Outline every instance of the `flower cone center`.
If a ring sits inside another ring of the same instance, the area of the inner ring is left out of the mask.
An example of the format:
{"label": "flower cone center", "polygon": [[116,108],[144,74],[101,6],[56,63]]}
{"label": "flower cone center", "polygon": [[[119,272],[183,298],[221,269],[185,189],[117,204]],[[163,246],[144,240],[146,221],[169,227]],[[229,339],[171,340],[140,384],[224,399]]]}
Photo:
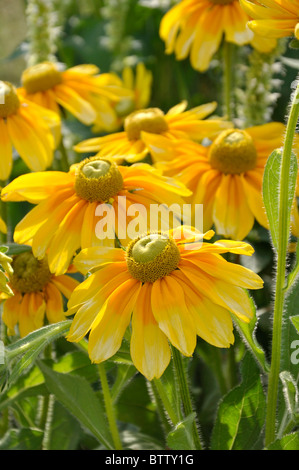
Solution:
{"label": "flower cone center", "polygon": [[149,234],[134,240],[128,245],[126,260],[128,269],[132,277],[142,282],[153,282],[168,275],[177,268],[180,260],[180,252],[174,240],[162,234],[157,233],[155,234]]}
{"label": "flower cone center", "polygon": [[168,130],[168,125],[165,119],[164,114],[159,108],[147,108],[149,109],[135,111],[128,116],[127,117],[124,122],[124,128],[127,134],[129,140],[139,140],[141,131],[149,132],[150,133],[159,134]]}
{"label": "flower cone center", "polygon": [[78,167],[75,180],[75,190],[78,196],[90,202],[107,202],[112,197],[118,194],[118,193],[123,187],[123,178],[117,166],[114,162],[96,157],[84,159]]}
{"label": "flower cone center", "polygon": [[225,5],[231,3],[235,1],[236,0],[211,0],[209,1],[215,4]]}
{"label": "flower cone center", "polygon": [[25,293],[41,291],[51,278],[52,275],[49,269],[47,259],[37,260],[31,252],[24,252],[14,257],[12,263],[13,273],[10,278],[11,287],[23,294]]}
{"label": "flower cone center", "polygon": [[252,137],[245,131],[241,130],[230,129],[222,132],[215,140],[211,146],[209,156],[209,161],[212,167],[220,171],[225,174],[239,174],[253,169],[256,167],[257,153]]}
{"label": "flower cone center", "polygon": [[20,106],[20,102],[14,86],[8,82],[0,81],[0,118],[5,118],[13,114],[15,114]]}
{"label": "flower cone center", "polygon": [[43,63],[34,65],[25,70],[22,75],[22,84],[28,94],[32,94],[38,92],[42,92],[52,88],[62,82],[62,73],[56,68],[55,64],[48,62]]}

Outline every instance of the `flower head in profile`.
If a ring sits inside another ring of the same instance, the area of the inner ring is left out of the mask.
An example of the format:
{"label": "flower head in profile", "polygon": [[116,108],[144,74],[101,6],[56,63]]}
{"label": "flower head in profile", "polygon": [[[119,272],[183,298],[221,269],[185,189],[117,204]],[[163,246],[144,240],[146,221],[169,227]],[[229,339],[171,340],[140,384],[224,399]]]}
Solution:
{"label": "flower head in profile", "polygon": [[252,18],[248,23],[249,28],[257,34],[266,38],[279,38],[283,37],[294,36],[299,39],[299,0],[266,0],[268,1],[258,0],[253,1],[245,0],[240,0],[240,3],[246,13]]}
{"label": "flower head in profile", "polygon": [[8,299],[3,289],[1,296],[3,303],[3,314],[2,319],[4,323],[8,328],[8,334],[13,335],[17,325],[21,337],[25,336],[29,333],[43,326],[46,318],[49,323],[55,323],[65,319],[63,295],[68,300],[73,290],[80,284],[77,280],[66,274],[59,276],[55,276],[50,272],[46,258],[39,260],[35,258],[31,251],[26,251],[14,256],[11,263],[12,271],[8,273],[9,281],[9,285],[14,295]]}
{"label": "flower head in profile", "polygon": [[27,100],[23,95],[20,89],[16,89],[11,83],[0,81],[0,94],[1,98],[0,107],[0,141],[1,147],[0,170],[0,179],[5,182],[11,174],[13,162],[13,147],[31,171],[43,171],[51,165],[53,158],[53,153],[56,146],[57,142],[55,137],[59,131],[60,127],[60,120],[57,114]]}
{"label": "flower head in profile", "polygon": [[109,101],[99,97],[93,98],[93,102],[97,110],[97,117],[92,128],[93,133],[106,132],[115,132],[119,130],[123,124],[125,117],[129,114],[139,109],[143,109],[147,107],[149,103],[151,94],[152,76],[151,71],[147,70],[142,62],[139,62],[136,67],[135,75],[132,68],[127,66],[123,70],[121,78],[112,73],[106,74],[107,78],[107,83],[120,89],[128,90],[129,94],[120,98],[118,102]]}
{"label": "flower head in profile", "polygon": [[47,255],[50,269],[56,275],[63,274],[68,267],[76,250],[99,244],[114,246],[117,238],[124,245],[133,237],[128,235],[129,222],[135,220],[135,209],[144,209],[137,221],[141,226],[148,227],[149,207],[153,204],[170,206],[175,203],[180,205],[184,204],[184,198],[190,196],[191,192],[181,183],[172,178],[163,176],[151,166],[146,164],[138,164],[130,166],[118,166],[115,162],[97,157],[92,157],[72,166],[69,172],[49,171],[23,175],[14,180],[2,190],[2,200],[7,201],[27,201],[37,205],[17,224],[14,234],[15,242],[32,246],[33,253],[39,260]]}
{"label": "flower head in profile", "polygon": [[215,135],[219,131],[226,128],[232,124],[220,119],[204,119],[216,109],[217,103],[213,102],[196,107],[186,111],[187,102],[182,102],[169,110],[166,114],[159,108],[150,108],[137,110],[127,116],[124,121],[124,131],[105,136],[92,138],[79,143],[74,147],[77,152],[96,152],[100,156],[107,156],[115,159],[119,162],[125,160],[129,162],[134,162],[142,160],[149,152],[147,141],[147,136],[155,136],[156,147],[167,148],[167,144],[182,138],[198,140]]}
{"label": "flower head in profile", "polygon": [[[268,157],[274,149],[281,147],[284,137],[285,127],[282,123],[275,122],[252,127],[243,130],[234,128],[223,131],[209,146],[204,146],[191,142],[182,143],[179,151],[171,161],[158,163],[157,166],[165,175],[174,176],[187,186],[192,192],[191,200],[193,204],[203,204],[203,212],[204,230],[210,229],[214,223],[217,233],[223,236],[238,240],[244,239],[253,227],[255,220],[264,227],[268,229],[268,222],[262,198],[262,185],[264,170]],[[295,232],[299,229],[297,211],[293,211]],[[156,162],[159,158],[159,154],[156,154]]]}
{"label": "flower head in profile", "polygon": [[102,99],[104,103],[108,102],[116,102],[124,95],[129,94],[114,84],[109,83],[109,74],[99,74],[99,70],[95,65],[85,64],[75,66],[65,70],[61,69],[60,64],[49,62],[42,62],[26,69],[22,75],[22,92],[25,98],[60,114],[60,107],[65,109],[86,125],[90,125],[97,119],[97,112],[95,108],[96,103],[92,102],[97,98]]}
{"label": "flower head in profile", "polygon": [[166,44],[166,53],[170,54],[174,52],[177,60],[185,59],[189,54],[192,67],[197,70],[203,72],[207,70],[214,55],[219,48],[224,37],[226,42],[234,43],[240,46],[250,43],[261,52],[267,52],[274,48],[276,44],[275,41],[263,38],[262,40],[248,29],[246,25],[250,18],[241,7],[238,0],[182,0],[169,10],[162,19],[160,26],[160,35]]}
{"label": "flower head in profile", "polygon": [[131,241],[127,249],[94,247],[82,251],[75,259],[75,265],[79,271],[92,273],[73,293],[68,303],[68,315],[75,313],[68,337],[68,341],[77,342],[89,333],[89,356],[93,362],[101,362],[113,356],[119,349],[125,332],[132,318],[132,333],[130,347],[132,360],[137,369],[150,380],[160,377],[168,365],[170,358],[169,342],[186,356],[191,356],[195,348],[197,335],[216,347],[227,348],[234,342],[232,315],[247,323],[252,317],[252,309],[249,298],[244,289],[260,289],[263,283],[260,277],[244,267],[225,261],[220,254],[229,252],[251,255],[253,251],[252,247],[244,242],[226,241],[219,241],[214,244],[203,242],[204,238],[209,239],[214,235],[213,231],[201,235],[191,227],[179,226],[174,230],[164,233],[147,233]]}

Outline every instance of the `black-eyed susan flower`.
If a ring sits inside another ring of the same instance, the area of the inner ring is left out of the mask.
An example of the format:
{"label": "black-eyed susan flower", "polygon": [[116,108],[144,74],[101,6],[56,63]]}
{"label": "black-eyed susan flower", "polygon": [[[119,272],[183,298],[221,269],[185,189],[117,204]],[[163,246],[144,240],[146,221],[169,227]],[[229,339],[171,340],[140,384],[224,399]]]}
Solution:
{"label": "black-eyed susan flower", "polygon": [[98,98],[110,101],[117,102],[125,92],[107,80],[107,74],[99,75],[99,69],[94,65],[88,64],[78,65],[65,70],[61,69],[60,65],[52,62],[44,62],[32,66],[23,71],[22,78],[22,93],[27,99],[56,112],[60,114],[60,107],[64,108],[68,111],[84,124],[89,125],[93,123],[97,117],[97,112],[92,100]]}
{"label": "black-eyed susan flower", "polygon": [[53,158],[53,152],[57,143],[55,137],[59,131],[60,127],[60,120],[57,114],[31,102],[24,98],[20,90],[15,88],[11,83],[0,81],[0,141],[1,147],[0,170],[0,180],[5,181],[9,178],[12,170],[13,160],[13,147],[24,161],[30,170],[37,171],[43,171],[51,165]]}
{"label": "black-eyed susan flower", "polygon": [[151,94],[152,76],[151,71],[147,70],[143,63],[137,63],[135,74],[131,67],[125,67],[121,78],[112,73],[106,74],[108,83],[120,89],[128,90],[128,96],[124,96],[117,102],[108,101],[107,99],[95,97],[93,102],[97,110],[97,117],[92,128],[93,133],[98,133],[103,131],[108,132],[114,132],[120,129],[127,115],[136,110],[146,108],[149,103]]}
{"label": "black-eyed susan flower", "polygon": [[250,16],[252,20],[248,22],[249,28],[261,36],[268,38],[277,38],[290,36],[294,36],[299,39],[299,0],[269,0],[265,1],[255,0],[257,1],[240,0],[240,3],[244,10]]}
{"label": "black-eyed susan flower", "polygon": [[20,336],[23,337],[29,333],[43,326],[46,318],[49,323],[55,323],[65,319],[63,295],[68,300],[72,292],[79,284],[77,280],[66,274],[59,276],[55,276],[50,272],[46,258],[39,260],[35,258],[31,251],[27,251],[13,256],[12,263],[12,272],[8,273],[9,281],[9,285],[14,295],[8,299],[3,289],[1,296],[3,303],[3,314],[2,319],[8,330],[8,334],[13,335],[17,325]]}
{"label": "black-eyed susan flower", "polygon": [[[207,147],[191,142],[182,143],[179,151],[174,159],[167,162],[156,163],[158,167],[162,170],[165,175],[174,176],[186,185],[192,192],[191,201],[193,206],[197,204],[203,204],[203,212],[204,230],[209,229],[214,223],[217,233],[223,236],[239,240],[244,239],[253,227],[255,220],[264,227],[268,229],[268,222],[263,203],[262,192],[262,184],[265,165],[272,151],[283,144],[285,127],[282,123],[275,122],[252,127],[243,130],[235,128],[224,131]],[[294,234],[298,232],[298,218],[297,211],[294,211]],[[160,154],[155,154],[157,162]]]}
{"label": "black-eyed susan flower", "polygon": [[174,230],[164,233],[148,233],[131,241],[126,250],[115,248],[106,249],[95,247],[81,251],[75,259],[76,268],[83,273],[92,272],[90,276],[74,291],[68,303],[68,315],[75,313],[68,337],[68,341],[77,342],[89,333],[89,356],[93,362],[102,362],[114,355],[120,347],[123,337],[132,317],[132,333],[130,346],[132,360],[137,369],[150,380],[161,377],[170,360],[169,342],[185,356],[191,356],[195,350],[197,335],[216,347],[227,348],[234,342],[233,327],[231,314],[248,323],[252,317],[252,309],[249,298],[244,289],[260,289],[263,283],[260,277],[244,267],[225,261],[220,254],[228,252],[252,255],[253,247],[243,242],[221,240],[213,244],[204,242],[203,238],[210,239],[214,234],[213,230],[201,235],[192,228],[180,226]]}
{"label": "black-eyed susan flower", "polygon": [[166,53],[170,54],[174,52],[177,60],[185,59],[189,54],[192,67],[197,70],[202,72],[207,70],[214,55],[220,47],[223,36],[225,41],[236,44],[240,46],[250,43],[257,49],[263,52],[269,51],[275,47],[275,41],[266,39],[261,40],[246,27],[249,17],[241,7],[238,0],[183,0],[168,11],[162,19],[160,26],[160,35],[166,44]]}
{"label": "black-eyed susan flower", "polygon": [[182,102],[169,110],[166,114],[159,108],[148,108],[135,111],[127,116],[124,121],[124,131],[105,136],[92,138],[79,143],[74,147],[77,152],[96,152],[100,156],[108,156],[115,159],[119,162],[125,160],[129,162],[134,162],[142,160],[150,151],[146,143],[146,135],[149,134],[156,136],[156,146],[165,149],[168,143],[184,138],[188,138],[196,140],[201,140],[206,137],[212,136],[221,130],[230,126],[231,124],[221,119],[204,119],[216,109],[217,105],[215,102],[204,104],[186,111],[187,102]]}
{"label": "black-eyed susan flower", "polygon": [[[18,201],[25,200],[37,205],[15,226],[14,239],[17,243],[30,245],[36,258],[41,259],[47,254],[50,270],[57,275],[65,272],[76,250],[99,244],[114,246],[117,238],[125,245],[132,237],[129,233],[129,222],[136,220],[135,209],[141,211],[136,228],[133,221],[132,233],[145,230],[151,213],[150,206],[164,204],[169,207],[173,204],[184,205],[184,197],[188,197],[191,193],[184,185],[172,178],[164,177],[150,165],[140,164],[125,167],[118,166],[115,162],[97,157],[84,159],[80,164],[73,165],[68,173],[51,171],[22,175],[11,182],[2,192],[2,200],[7,201]],[[164,219],[163,210],[161,216],[158,215],[157,223]],[[175,208],[172,214],[180,216],[180,211]]]}

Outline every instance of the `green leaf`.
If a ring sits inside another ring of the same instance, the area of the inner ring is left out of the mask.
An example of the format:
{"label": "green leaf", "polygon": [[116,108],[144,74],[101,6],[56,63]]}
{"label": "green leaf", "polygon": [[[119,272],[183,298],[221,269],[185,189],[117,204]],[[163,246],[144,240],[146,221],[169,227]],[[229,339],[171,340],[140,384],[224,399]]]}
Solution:
{"label": "green leaf", "polygon": [[70,413],[77,418],[80,423],[85,427],[108,449],[113,449],[113,443],[106,423],[106,419],[103,407],[89,383],[82,377],[57,372],[48,367],[43,362],[39,362],[39,366],[44,376],[46,385],[50,393],[54,394],[58,401],[67,408]]}
{"label": "green leaf", "polygon": [[76,419],[62,406],[59,402],[55,401],[54,406],[52,413],[51,420],[51,426],[48,426],[46,430],[47,434],[47,450],[76,450],[79,442],[82,435],[82,430],[80,425]]}
{"label": "green leaf", "polygon": [[27,251],[31,251],[32,249],[32,247],[28,245],[24,245],[11,242],[7,242],[9,243],[6,243],[7,250],[6,254],[9,256],[16,255]]}
{"label": "green leaf", "polygon": [[236,317],[234,317],[234,322],[237,326],[238,330],[247,346],[258,362],[261,366],[264,371],[269,371],[269,366],[266,360],[265,353],[262,348],[258,343],[255,336],[255,331],[257,324],[256,309],[254,303],[252,299],[248,294],[252,309],[253,317],[249,323],[246,323],[240,320]]}
{"label": "green leaf", "polygon": [[295,327],[298,333],[299,333],[299,315],[295,315],[297,316],[291,316],[290,319]]}
{"label": "green leaf", "polygon": [[167,437],[167,445],[173,450],[194,450],[196,449],[193,438],[193,424],[196,417],[196,413],[192,413],[182,421],[176,425],[175,429],[170,432]]}
{"label": "green leaf", "polygon": [[299,243],[297,243],[296,250],[296,260],[294,266],[293,266],[291,271],[288,276],[287,285],[286,289],[288,290],[289,289],[293,286],[297,279],[299,272]]}
{"label": "green leaf", "polygon": [[292,49],[299,49],[299,43],[298,39],[295,38],[293,39],[289,42],[289,47]]}
{"label": "green leaf", "polygon": [[280,373],[280,378],[283,385],[283,392],[285,399],[286,406],[291,416],[291,417],[295,417],[296,412],[298,409],[298,390],[296,382],[293,377],[291,373],[288,371],[284,371]]}
{"label": "green leaf", "polygon": [[[48,392],[44,384],[44,377],[39,368],[34,365],[30,370],[22,374],[14,384],[6,392],[1,394],[0,405],[0,410],[11,405],[16,401],[32,396],[43,395]],[[75,351],[66,354],[60,358],[56,359],[55,363],[51,364],[51,368],[55,371],[83,376],[87,380],[92,383],[98,380],[98,374],[96,365],[91,363],[89,358],[83,351]]]}
{"label": "green leaf", "polygon": [[247,352],[244,357],[241,370],[242,374],[242,382],[227,394],[220,403],[212,435],[211,444],[211,450],[252,450],[259,446],[259,440],[261,436],[265,418],[266,401],[260,377],[259,370],[252,356]]}
{"label": "green leaf", "polygon": [[[264,203],[269,223],[271,239],[276,250],[278,246],[279,234],[278,225],[279,227],[279,206],[280,184],[280,173],[282,157],[282,149],[278,149],[273,151],[269,157],[265,167],[262,190]],[[297,160],[296,155],[292,152],[290,166],[292,170],[290,176],[288,198],[288,204],[289,218],[291,214],[291,210],[294,199],[297,175]]]}
{"label": "green leaf", "polygon": [[[38,356],[48,344],[54,341],[65,334],[69,328],[71,323],[70,319],[56,324],[48,325],[30,333],[25,337],[8,346],[4,351],[5,363],[0,369],[0,377],[9,371],[9,375],[5,385],[5,389],[10,388],[17,379],[32,366]],[[17,357],[18,361],[14,361]]]}
{"label": "green leaf", "polygon": [[285,436],[282,438],[275,441],[268,447],[267,446],[267,450],[299,450],[299,432],[295,432]]}
{"label": "green leaf", "polygon": [[27,428],[23,428],[21,429],[10,429],[4,436],[0,441],[0,450],[40,450],[42,445],[43,436],[43,432],[37,429]]}

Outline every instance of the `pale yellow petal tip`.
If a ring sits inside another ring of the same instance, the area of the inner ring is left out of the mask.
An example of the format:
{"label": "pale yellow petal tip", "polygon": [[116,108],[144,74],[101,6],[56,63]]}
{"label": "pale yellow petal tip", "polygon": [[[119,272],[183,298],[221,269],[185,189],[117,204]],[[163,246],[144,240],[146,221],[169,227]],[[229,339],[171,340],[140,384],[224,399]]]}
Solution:
{"label": "pale yellow petal tip", "polygon": [[248,243],[244,242],[229,240],[223,239],[225,240],[217,240],[217,242],[215,242],[215,245],[222,246],[222,247],[227,249],[227,251],[238,254],[243,254],[249,256],[251,256],[255,251],[253,247]]}
{"label": "pale yellow petal tip", "polygon": [[299,41],[299,23],[297,23],[295,27],[295,35],[296,39],[298,39]]}

